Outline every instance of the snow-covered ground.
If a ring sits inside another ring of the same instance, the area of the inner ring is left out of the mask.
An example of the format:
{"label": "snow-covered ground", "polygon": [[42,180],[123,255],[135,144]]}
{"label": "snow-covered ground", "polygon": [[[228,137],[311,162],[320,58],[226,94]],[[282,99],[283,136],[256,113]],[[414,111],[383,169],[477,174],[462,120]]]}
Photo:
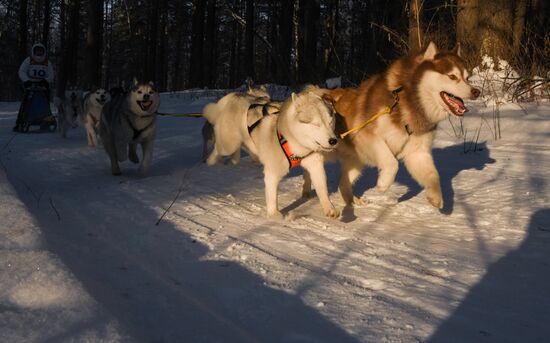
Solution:
{"label": "snow-covered ground", "polygon": [[[367,203],[360,208],[344,208],[340,220],[324,219],[317,199],[301,200],[301,171],[294,171],[280,185],[280,205],[293,220],[274,221],[265,219],[262,169],[245,157],[237,167],[230,164],[208,167],[200,163],[202,118],[160,117],[152,169],[145,179],[137,175],[135,166],[125,162],[122,177],[110,176],[107,156],[102,149],[88,149],[83,128],[73,129],[65,140],[56,134],[12,134],[18,103],[0,103],[0,342],[512,342],[547,342],[550,336],[550,104],[509,105],[500,106],[501,140],[493,140],[493,108],[474,103],[463,122],[467,143],[455,135],[461,125],[455,120],[441,124],[433,156],[440,172],[446,206],[441,213],[429,206],[422,191],[403,169],[396,182],[385,195],[374,190],[376,171],[368,168],[355,189]],[[197,112],[211,99],[163,95],[161,112]],[[344,205],[336,191],[338,166],[328,165],[331,198],[341,209]],[[180,189],[182,193],[159,225],[154,225]]]}

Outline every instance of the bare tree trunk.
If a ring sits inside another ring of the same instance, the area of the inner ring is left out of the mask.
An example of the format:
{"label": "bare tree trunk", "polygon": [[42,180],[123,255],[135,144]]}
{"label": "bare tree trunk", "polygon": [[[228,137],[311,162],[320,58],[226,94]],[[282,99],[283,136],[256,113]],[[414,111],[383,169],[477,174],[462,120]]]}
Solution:
{"label": "bare tree trunk", "polygon": [[106,87],[110,88],[114,86],[112,82],[111,75],[112,77],[111,68],[112,58],[113,54],[112,49],[113,51],[113,29],[115,17],[114,14],[115,9],[114,6],[114,0],[107,0],[107,5],[108,13],[106,13],[107,22],[105,25],[107,31],[104,35],[104,53],[102,65],[102,79]]}
{"label": "bare tree trunk", "polygon": [[463,57],[470,66],[477,65],[479,60],[478,49],[479,42],[478,31],[478,4],[479,0],[458,0],[457,24],[456,31],[456,41],[460,44]]}
{"label": "bare tree trunk", "polygon": [[59,21],[60,19],[59,28],[59,44],[62,52],[60,56],[60,59],[57,70],[57,79],[56,92],[57,96],[62,97],[66,88],[67,80],[67,69],[66,65],[64,49],[66,49],[66,2],[61,0],[60,5],[60,10]]}
{"label": "bare tree trunk", "polygon": [[279,69],[279,75],[278,80],[284,84],[290,84],[292,81],[291,67],[292,59],[291,60],[294,27],[293,24],[293,17],[295,4],[295,0],[282,0],[279,14],[278,35],[278,39],[280,58],[282,65]]}
{"label": "bare tree trunk", "polygon": [[150,0],[148,1],[147,16],[147,23],[148,29],[145,37],[146,53],[145,70],[144,81],[150,81],[157,82],[158,76],[160,75],[156,75],[156,66],[158,62],[156,59],[157,55],[159,28],[162,25],[161,20],[163,19],[159,18],[160,7],[162,7],[162,1]]}
{"label": "bare tree trunk", "polygon": [[273,48],[273,52],[270,54],[268,54],[269,59],[268,61],[266,73],[274,82],[277,82],[278,61],[280,57],[280,45],[277,38],[278,34],[278,6],[281,5],[274,2],[269,2],[269,25],[270,29],[268,31],[269,36],[268,40],[272,43]]}
{"label": "bare tree trunk", "polygon": [[67,77],[67,81],[76,86],[78,79],[77,73],[78,68],[78,47],[80,32],[80,0],[68,0],[66,3],[66,12],[68,13],[66,29],[66,45],[63,49],[63,54],[64,68],[66,69]]}
{"label": "bare tree trunk", "polygon": [[335,45],[337,28],[338,24],[339,8],[339,0],[330,0],[328,7],[328,13],[325,25],[327,33],[327,37],[328,41],[326,46],[324,50],[324,77],[328,78],[330,74],[330,71],[334,57],[334,49]]}
{"label": "bare tree trunk", "polygon": [[255,76],[254,59],[255,55],[254,50],[254,0],[246,0],[246,16],[245,39],[245,53],[244,60],[246,77],[254,80]]}
{"label": "bare tree trunk", "polygon": [[193,4],[194,9],[192,19],[192,33],[191,48],[190,65],[188,85],[190,88],[203,86],[202,79],[203,52],[204,28],[205,4],[203,0],[195,0]]}
{"label": "bare tree trunk", "polygon": [[101,86],[100,79],[101,71],[102,37],[101,30],[102,32],[103,10],[103,0],[88,0],[88,27],[86,39],[86,54],[85,83],[86,87],[97,87]]}
{"label": "bare tree trunk", "polygon": [[[184,38],[183,36],[184,26],[182,23],[177,23],[177,32],[176,47],[176,51],[174,55],[174,74],[172,82],[172,90],[180,90],[184,85],[183,81],[182,54]],[[183,17],[184,13],[184,4],[178,0],[177,5],[175,12],[178,17]]]}
{"label": "bare tree trunk", "polygon": [[520,52],[520,48],[522,40],[525,30],[525,18],[527,10],[528,0],[518,0],[514,11],[513,34],[513,50],[516,57]]}
{"label": "bare tree trunk", "polygon": [[240,34],[239,25],[236,20],[233,23],[231,43],[230,61],[229,80],[229,86],[232,87],[236,85],[240,67],[239,64],[240,39]]}
{"label": "bare tree trunk", "polygon": [[167,84],[167,67],[166,48],[167,38],[166,34],[167,32],[168,0],[160,0],[159,3],[160,21],[159,19],[158,32],[156,38],[157,41],[155,55],[156,64],[155,73],[157,85],[157,88],[162,91],[166,90]]}
{"label": "bare tree trunk", "polygon": [[481,39],[479,50],[479,56],[487,55],[499,59],[511,60],[513,58],[512,49],[513,40],[512,29],[514,9],[515,2],[504,0],[493,0],[491,1],[480,1],[478,6],[479,20],[480,25],[478,35]]}
{"label": "bare tree trunk", "polygon": [[408,43],[410,52],[416,52],[421,50],[423,46],[423,33],[421,25],[422,12],[422,8],[423,0],[410,0],[408,5],[409,7],[409,24]]}
{"label": "bare tree trunk", "polygon": [[28,55],[27,47],[28,35],[28,27],[27,22],[28,18],[27,14],[28,10],[28,0],[20,0],[19,15],[19,30],[18,34],[19,46],[19,59],[21,60],[25,59]]}
{"label": "bare tree trunk", "polygon": [[216,53],[216,33],[217,29],[216,12],[216,0],[208,0],[207,6],[206,25],[205,47],[204,66],[204,79],[203,83],[211,88],[215,86],[216,65],[215,61]]}
{"label": "bare tree trunk", "polygon": [[299,21],[300,25],[299,29],[298,50],[298,82],[314,82],[316,77],[317,35],[319,28],[320,4],[318,0],[301,0],[299,4]]}
{"label": "bare tree trunk", "polygon": [[48,42],[50,26],[51,18],[51,1],[49,0],[44,0],[44,17],[42,35],[42,42],[47,48],[48,46]]}

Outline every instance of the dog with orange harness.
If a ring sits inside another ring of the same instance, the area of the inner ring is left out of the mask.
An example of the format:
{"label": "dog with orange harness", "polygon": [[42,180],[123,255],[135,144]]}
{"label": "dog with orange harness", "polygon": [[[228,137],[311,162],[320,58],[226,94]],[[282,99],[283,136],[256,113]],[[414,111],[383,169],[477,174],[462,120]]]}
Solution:
{"label": "dog with orange harness", "polygon": [[[229,154],[234,150],[225,147],[233,148],[242,144],[263,164],[267,212],[267,216],[271,218],[283,218],[278,206],[277,193],[278,185],[282,178],[289,173],[290,169],[300,165],[306,170],[311,179],[321,203],[325,215],[333,218],[338,217],[340,213],[329,200],[323,153],[333,151],[339,142],[334,132],[335,126],[335,113],[331,98],[327,91],[314,86],[310,86],[298,94],[293,93],[284,103],[267,103],[256,106],[242,101],[239,97],[227,105],[239,115],[232,121],[235,125],[222,124],[216,120],[214,124],[216,148]],[[244,131],[248,139],[242,139],[234,133]],[[215,158],[209,158],[207,162],[210,166],[218,159],[214,154]],[[205,117],[210,110],[205,109]]]}

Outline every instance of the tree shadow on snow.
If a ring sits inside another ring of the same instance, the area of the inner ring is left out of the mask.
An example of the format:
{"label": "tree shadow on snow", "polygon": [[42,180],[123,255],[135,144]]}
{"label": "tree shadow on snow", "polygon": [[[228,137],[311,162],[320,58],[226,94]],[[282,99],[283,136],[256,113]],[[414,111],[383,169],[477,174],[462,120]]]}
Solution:
{"label": "tree shadow on snow", "polygon": [[456,310],[439,326],[428,342],[433,343],[448,342],[547,342],[550,335],[550,208],[537,210],[531,217],[526,237],[518,248],[510,252],[489,267],[484,277],[470,290]]}
{"label": "tree shadow on snow", "polygon": [[[116,187],[117,181],[109,181],[110,186],[103,186],[104,194],[93,185],[88,190],[78,189],[74,193],[85,191],[85,193],[63,201],[59,197],[66,193],[56,194],[57,181],[50,181],[46,188],[57,201],[57,208],[61,214],[61,222],[53,216],[48,206],[37,207],[36,202],[15,176],[10,180],[22,200],[33,214],[42,231],[49,250],[61,259],[84,288],[100,306],[101,312],[114,317],[131,342],[357,342],[349,334],[303,302],[298,296],[267,286],[262,278],[232,261],[205,258],[208,248],[167,220],[155,227],[153,219],[159,215],[141,200],[139,193],[128,192],[128,196],[111,198],[110,188]],[[55,342],[76,337],[86,331],[92,330],[95,323],[104,323],[101,314],[72,324],[62,332],[46,332],[43,342]],[[182,223],[192,223],[182,217]]]}

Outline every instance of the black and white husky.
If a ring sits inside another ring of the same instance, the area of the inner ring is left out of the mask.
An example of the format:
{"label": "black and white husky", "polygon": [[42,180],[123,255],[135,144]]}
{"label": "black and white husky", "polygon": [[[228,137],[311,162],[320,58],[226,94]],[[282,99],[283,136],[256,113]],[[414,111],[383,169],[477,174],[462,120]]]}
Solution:
{"label": "black and white husky", "polygon": [[143,156],[139,169],[139,173],[146,173],[150,166],[152,158],[153,146],[156,130],[156,113],[160,104],[160,98],[152,82],[146,83],[138,83],[135,79],[133,86],[128,94],[116,98],[106,104],[103,108],[100,123],[100,136],[111,163],[111,171],[113,175],[120,175],[121,171],[118,163],[128,159],[135,164],[139,163],[137,152],[137,145],[141,144]]}

